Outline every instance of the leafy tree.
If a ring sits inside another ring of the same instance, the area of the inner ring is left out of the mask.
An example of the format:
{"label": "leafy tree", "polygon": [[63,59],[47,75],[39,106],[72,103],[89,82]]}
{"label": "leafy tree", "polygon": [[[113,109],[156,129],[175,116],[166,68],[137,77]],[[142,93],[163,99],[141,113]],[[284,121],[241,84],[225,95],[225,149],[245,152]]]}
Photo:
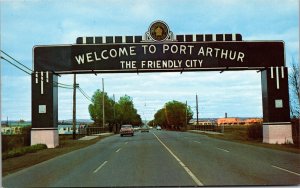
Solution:
{"label": "leafy tree", "polygon": [[135,126],[140,126],[142,123],[142,119],[140,115],[138,114],[137,113],[134,119],[133,118],[132,125]]}
{"label": "leafy tree", "polygon": [[150,120],[147,124],[149,126],[156,126],[154,120]]}
{"label": "leafy tree", "polygon": [[186,127],[186,122],[187,122],[192,118],[193,114],[193,113],[190,106],[186,106],[186,104],[178,101],[173,100],[173,101],[168,102],[163,106],[165,107],[161,109],[156,112],[154,116],[154,122],[164,128],[170,129],[174,129],[178,130]]}
{"label": "leafy tree", "polygon": [[127,95],[125,95],[121,97],[116,105],[117,119],[118,123],[123,124],[129,124],[136,125],[140,125],[142,121],[140,116],[141,115],[137,114],[137,110],[134,107],[134,105],[131,97]]}
{"label": "leafy tree", "polygon": [[[94,120],[95,124],[99,126],[102,126],[103,124],[103,101],[102,103],[103,97],[103,92],[98,89],[98,91],[97,89],[92,97],[92,104],[89,105],[89,112],[92,120]],[[108,96],[106,92],[104,92],[104,99],[105,123],[107,123],[112,124],[114,121],[114,101],[110,98]]]}
{"label": "leafy tree", "polygon": [[168,125],[167,119],[166,117],[165,108],[161,108],[163,109],[160,109],[155,113],[154,118],[154,122],[156,125],[160,125],[161,127],[165,129],[168,128],[169,128]]}

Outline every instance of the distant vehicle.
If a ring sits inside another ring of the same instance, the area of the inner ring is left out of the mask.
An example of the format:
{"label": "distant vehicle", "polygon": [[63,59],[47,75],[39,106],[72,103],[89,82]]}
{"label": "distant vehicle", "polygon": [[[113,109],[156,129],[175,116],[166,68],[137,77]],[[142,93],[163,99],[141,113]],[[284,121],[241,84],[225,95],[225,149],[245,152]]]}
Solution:
{"label": "distant vehicle", "polygon": [[133,127],[134,131],[139,131],[140,129],[140,127],[139,126],[135,126]]}
{"label": "distant vehicle", "polygon": [[122,125],[120,131],[120,136],[122,137],[124,135],[129,135],[134,136],[134,130],[132,125]]}
{"label": "distant vehicle", "polygon": [[140,129],[141,132],[149,132],[149,126],[142,126]]}
{"label": "distant vehicle", "polygon": [[160,126],[156,126],[156,130],[162,130]]}

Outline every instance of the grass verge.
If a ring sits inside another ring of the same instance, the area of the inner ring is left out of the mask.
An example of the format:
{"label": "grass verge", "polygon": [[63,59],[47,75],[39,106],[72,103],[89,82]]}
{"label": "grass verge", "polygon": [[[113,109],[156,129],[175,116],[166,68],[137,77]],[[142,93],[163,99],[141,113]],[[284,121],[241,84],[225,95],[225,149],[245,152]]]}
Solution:
{"label": "grass verge", "polygon": [[28,153],[32,153],[36,152],[40,150],[47,149],[47,146],[44,144],[35,144],[37,145],[28,146],[24,147],[16,148],[7,152],[4,152],[2,155],[2,159],[4,160],[10,158],[16,157],[24,155]]}
{"label": "grass verge", "polygon": [[253,139],[248,139],[247,132],[247,127],[245,126],[227,126],[226,128],[225,126],[224,134],[212,134],[201,132],[196,133],[199,134],[203,134],[208,136],[212,138],[214,138],[226,140],[241,143],[251,145],[262,147],[272,149],[289,152],[296,153],[300,154],[300,150],[296,145],[290,144],[270,144],[262,143],[262,141],[261,139],[251,140]]}
{"label": "grass verge", "polygon": [[2,160],[2,175],[3,177],[7,175],[23,169],[34,165],[53,158],[70,152],[82,148],[86,147],[90,145],[91,145],[108,136],[101,136],[91,140],[73,140],[71,135],[68,136],[60,136],[59,141],[59,146],[55,148],[39,150],[33,153],[27,153],[21,156],[11,158],[3,159]]}

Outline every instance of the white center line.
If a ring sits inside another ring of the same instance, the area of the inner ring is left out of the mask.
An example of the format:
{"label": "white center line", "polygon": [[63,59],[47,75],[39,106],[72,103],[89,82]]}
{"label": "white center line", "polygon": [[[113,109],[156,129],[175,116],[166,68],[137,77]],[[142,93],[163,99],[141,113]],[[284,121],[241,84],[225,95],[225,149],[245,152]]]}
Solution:
{"label": "white center line", "polygon": [[202,184],[199,179],[195,176],[187,166],[174,154],[162,141],[153,133],[154,135],[157,139],[169,152],[179,163],[184,169],[188,174],[194,181],[197,185],[198,186],[203,186],[203,182]]}
{"label": "white center line", "polygon": [[288,172],[295,175],[300,176],[300,174],[286,169],[272,165],[271,166],[280,170]]}
{"label": "white center line", "polygon": [[108,161],[103,162],[96,170],[95,169],[93,173],[95,173],[101,169]]}
{"label": "white center line", "polygon": [[221,148],[215,147],[218,149],[225,152],[229,152],[229,151]]}
{"label": "white center line", "polygon": [[201,142],[197,141],[193,141],[193,142],[201,144]]}
{"label": "white center line", "polygon": [[118,150],[115,151],[118,152],[122,149],[120,147]]}

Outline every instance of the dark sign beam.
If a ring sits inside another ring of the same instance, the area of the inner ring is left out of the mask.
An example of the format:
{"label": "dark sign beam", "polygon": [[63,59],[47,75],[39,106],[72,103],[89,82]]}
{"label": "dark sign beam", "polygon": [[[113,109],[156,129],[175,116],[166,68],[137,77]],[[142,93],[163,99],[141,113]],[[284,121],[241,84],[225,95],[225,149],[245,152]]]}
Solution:
{"label": "dark sign beam", "polygon": [[255,69],[260,70],[272,66],[284,66],[284,44],[280,41],[271,41],[267,42],[187,42],[183,43],[179,42],[157,43],[121,44],[105,44],[83,45],[47,46],[35,46],[34,51],[34,67],[36,71],[51,71],[57,73],[95,72],[99,73],[114,72],[134,72],[137,70],[140,72],[154,72],[183,70],[192,71],[211,70],[209,71],[224,69],[242,70]]}

